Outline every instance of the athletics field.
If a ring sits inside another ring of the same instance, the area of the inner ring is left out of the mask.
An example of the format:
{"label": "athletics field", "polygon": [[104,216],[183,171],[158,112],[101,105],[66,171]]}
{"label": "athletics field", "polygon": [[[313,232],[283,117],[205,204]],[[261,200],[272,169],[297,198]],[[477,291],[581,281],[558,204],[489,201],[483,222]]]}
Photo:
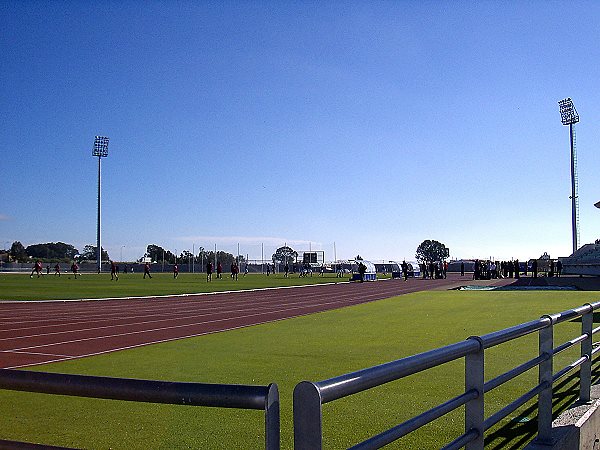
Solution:
{"label": "athletics field", "polygon": [[[216,383],[266,384],[275,382],[280,386],[282,418],[282,448],[292,448],[291,394],[295,385],[302,380],[316,381],[427,350],[537,318],[542,314],[556,312],[600,299],[599,291],[497,292],[447,291],[452,284],[471,284],[468,278],[443,280],[392,280],[358,284],[341,283],[321,286],[161,298],[42,303],[14,302],[1,304],[2,357],[12,353],[60,355],[65,350],[66,361],[35,366],[35,370],[119,377]],[[0,393],[0,438],[82,448],[259,448],[263,446],[263,418],[260,412],[199,408],[84,399],[4,391]],[[324,448],[344,448],[396,424],[463,390],[463,364],[451,363],[424,376],[415,376],[324,406]],[[236,315],[275,314],[284,309],[291,311],[290,318],[278,316],[261,322],[230,326],[226,332],[189,333],[197,336],[149,345],[130,345],[130,349],[79,358],[73,348],[87,347],[89,341],[108,342],[109,338],[91,334],[92,328],[109,330],[112,335],[143,335],[138,322],[153,323],[152,333],[169,321],[184,329],[191,322],[226,321]],[[437,448],[462,431],[462,416],[456,413],[402,440],[396,448]],[[508,443],[518,446],[527,441],[535,418],[524,410],[501,430],[490,430],[488,446],[501,448]],[[537,350],[536,338],[495,349],[486,362],[486,377],[490,377]],[[518,395],[524,382],[538,376],[533,370],[485,400],[490,413]],[[34,286],[38,280],[15,275],[1,275],[2,297],[7,296],[4,282]],[[563,403],[571,397],[568,382],[561,388]],[[575,324],[559,329],[567,336],[580,326]],[[95,278],[102,291],[113,282]],[[33,299],[31,292],[18,294]],[[185,277],[172,281],[185,283]],[[165,277],[160,284],[172,282]]]}

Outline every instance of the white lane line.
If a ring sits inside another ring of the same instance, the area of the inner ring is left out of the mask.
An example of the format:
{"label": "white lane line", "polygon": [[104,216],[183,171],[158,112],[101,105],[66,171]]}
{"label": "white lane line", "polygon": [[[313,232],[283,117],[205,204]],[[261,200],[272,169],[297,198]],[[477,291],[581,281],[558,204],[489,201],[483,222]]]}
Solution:
{"label": "white lane line", "polygon": [[74,356],[70,355],[65,355],[49,353],[33,352],[29,351],[7,350],[2,350],[0,353],[22,354],[34,355],[45,356],[56,357],[67,358],[71,358]]}
{"label": "white lane line", "polygon": [[[190,311],[196,312],[198,308],[191,309],[187,308],[181,310],[177,309],[170,311],[169,316],[165,317],[164,313],[156,313],[143,315],[125,316],[116,316],[121,321],[126,320],[155,317],[158,316],[163,318],[158,320],[148,320],[139,322],[119,324],[54,332],[42,333],[16,337],[0,338],[0,341],[18,339],[76,332],[83,332],[92,330],[103,329],[114,327],[131,326],[175,320],[194,318],[218,314],[228,314],[233,312],[254,311],[277,312],[281,311],[273,308],[284,306],[289,306],[302,305],[302,307],[319,306],[324,303],[313,303],[307,302],[305,297],[301,297],[296,301],[284,301],[278,304],[266,304],[260,305],[244,303],[238,303],[246,308],[228,309],[224,310],[216,305],[212,305],[208,308],[203,308],[204,313],[188,315]],[[96,316],[95,318],[82,321],[63,322],[59,324],[47,325],[41,326],[44,328],[49,328],[62,327],[70,325],[78,325],[91,322],[96,323],[99,321],[114,321],[112,314],[109,316]],[[0,333],[7,332],[23,331],[30,329],[37,329],[41,328],[39,325],[34,327],[24,327],[0,330]],[[336,297],[336,303],[344,301],[349,297],[353,298],[353,295],[346,295],[342,297]],[[360,297],[369,299],[372,295]],[[31,321],[29,323],[34,323],[38,321]],[[230,307],[235,305],[224,305]],[[42,318],[39,321],[43,322]]]}
{"label": "white lane line", "polygon": [[[163,339],[116,348],[75,356],[66,356],[42,362],[29,363],[5,368],[19,368],[28,367],[80,358],[110,353],[116,351],[130,349],[165,342],[169,342],[177,340],[217,333],[220,332],[234,330],[262,324],[275,322],[297,317],[307,316],[320,311],[312,311],[305,313],[301,313],[285,317],[255,322],[238,326],[203,332],[189,335]],[[326,304],[333,304],[340,303],[349,306],[364,303],[363,299],[357,303],[352,297],[348,300],[323,303]],[[375,296],[371,294],[372,295],[360,296],[364,299],[365,297],[369,298]],[[319,306],[319,304],[307,305],[307,307]],[[393,296],[402,295],[399,293],[393,293]],[[58,344],[48,344],[47,346],[52,345]],[[295,310],[300,308],[291,308]]]}
{"label": "white lane line", "polygon": [[[130,322],[119,324],[114,324],[110,325],[59,331],[26,335],[0,338],[0,341],[8,341],[12,340],[34,338],[58,335],[72,333],[82,333],[90,331],[103,330],[112,328],[129,327],[172,321],[190,320],[213,315],[218,315],[254,311],[258,312],[256,308],[240,309],[221,311],[210,312],[182,317],[169,317],[161,319],[136,322]],[[265,313],[275,313],[288,310],[291,308],[281,310],[276,309],[258,308]],[[178,326],[192,326],[198,324],[198,322],[194,322],[188,325],[182,324]],[[234,319],[241,316],[232,316],[224,320]],[[14,329],[12,330],[1,330],[4,331],[20,331],[24,329]],[[302,304],[303,308],[311,305]],[[64,325],[52,325],[55,326],[65,326]],[[211,323],[209,322],[199,322],[202,323]],[[272,305],[275,307],[281,305]],[[104,319],[111,321],[113,319]],[[69,323],[73,325],[78,323]]]}
{"label": "white lane line", "polygon": [[247,324],[215,330],[202,332],[178,337],[168,338],[147,342],[109,349],[76,356],[66,356],[62,358],[55,359],[42,362],[30,363],[4,368],[10,369],[14,369],[52,363],[98,355],[106,354],[118,351],[132,349],[150,345],[175,341],[177,340],[203,336],[223,332],[231,331],[264,324],[286,320],[292,318],[307,316],[312,314],[315,312],[308,312],[281,318],[255,322]]}
{"label": "white lane line", "polygon": [[[46,347],[76,343],[94,340],[105,339],[133,335],[137,335],[146,333],[183,328],[187,328],[200,325],[204,325],[222,322],[239,320],[264,315],[262,311],[261,313],[257,313],[206,321],[198,322],[191,324],[168,326],[170,327],[162,327],[146,330],[100,336],[70,340],[24,347],[11,349],[13,351],[19,351]],[[280,313],[288,311],[310,308],[317,306],[321,306],[341,303],[338,301],[332,301],[308,306],[302,306],[290,308],[286,308],[273,311],[272,313]],[[185,337],[179,337],[176,339],[181,339]],[[263,323],[270,322],[271,321],[266,321]]]}
{"label": "white lane line", "polygon": [[[257,292],[275,290],[287,289],[304,288],[335,285],[340,284],[349,284],[349,281],[333,282],[301,285],[259,288],[251,289],[232,290],[194,293],[173,294],[146,296],[112,297],[104,298],[65,299],[33,300],[0,300],[0,304],[27,304],[38,303],[67,302],[105,301],[114,300],[150,299],[176,298],[180,297],[203,296],[238,293]],[[385,280],[377,280],[380,281],[387,281]]]}
{"label": "white lane line", "polygon": [[[61,327],[70,324],[77,324],[93,322],[95,323],[99,320],[128,320],[158,316],[165,317],[164,305],[162,308],[156,308],[151,310],[147,310],[136,308],[132,311],[120,309],[113,312],[104,311],[91,311],[82,318],[77,315],[69,315],[68,313],[52,314],[51,321],[59,323],[44,325],[41,327]],[[245,307],[257,310],[280,305],[271,303],[250,303],[241,301],[233,303],[223,303],[206,305],[202,304],[190,305],[168,305],[175,307],[169,308],[168,312],[171,316],[184,315],[201,311],[206,312],[221,312],[236,311],[235,307]],[[40,328],[39,323],[47,323],[49,320],[48,316],[51,312],[45,312],[48,314],[41,316],[38,314],[35,319],[16,321],[11,321],[8,325],[27,324],[32,324],[32,326],[26,327],[17,327],[8,329],[0,329],[0,333],[5,332],[17,331]],[[298,303],[298,301],[288,301],[286,299],[279,304],[291,304]],[[123,315],[127,312],[132,312],[136,315]],[[306,297],[300,297],[301,300]]]}
{"label": "white lane line", "polygon": [[[258,310],[268,313],[276,313],[315,306],[319,306],[342,303],[347,300],[338,298],[335,301],[322,303],[290,302],[284,304],[287,308],[281,309],[273,309],[277,307],[285,306],[283,305],[273,305],[268,309],[265,305],[261,308],[256,308],[251,305],[247,308],[223,311],[219,310],[214,312],[191,315],[184,317],[169,317],[157,320],[150,320],[137,322],[76,329],[26,335],[22,336],[13,336],[5,338],[0,338],[0,341],[11,341],[20,339],[35,338],[85,332],[119,328],[151,324],[186,319],[194,319],[212,315],[244,312],[252,310],[258,313]],[[189,324],[181,324],[176,326],[157,328],[149,330],[144,330],[139,332],[149,332],[180,327],[187,327],[210,323],[214,323],[216,321],[205,321],[200,323],[196,322]],[[258,314],[230,317],[222,320],[231,320],[250,317]],[[107,337],[119,336],[123,334],[114,334]],[[362,299],[367,298],[372,296],[361,296]],[[294,306],[302,303],[299,308]],[[102,337],[95,337],[91,339],[99,339]],[[61,326],[65,325],[53,325],[52,327]],[[2,330],[6,332],[11,330]],[[14,331],[21,331],[16,329]]]}

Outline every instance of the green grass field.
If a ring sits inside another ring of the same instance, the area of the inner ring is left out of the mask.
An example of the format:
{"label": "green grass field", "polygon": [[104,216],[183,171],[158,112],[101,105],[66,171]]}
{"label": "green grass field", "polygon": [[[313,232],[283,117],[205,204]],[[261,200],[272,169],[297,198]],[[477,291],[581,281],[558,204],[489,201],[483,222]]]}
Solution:
{"label": "green grass field", "polygon": [[[417,293],[307,316],[221,333],[38,367],[37,370],[118,377],[223,383],[264,384],[278,382],[281,398],[282,424],[282,449],[293,448],[292,419],[292,394],[294,386],[301,380],[317,381],[459,341],[471,335],[484,334],[599,299],[600,292],[491,292],[437,291]],[[126,449],[241,448],[261,448],[264,442],[262,412],[146,404],[0,391],[0,438],[74,447]],[[324,406],[325,449],[344,448],[392,426],[456,395],[463,389],[464,365],[456,362]],[[463,426],[462,411],[458,411],[405,438],[393,448],[426,449],[439,447],[461,433]],[[537,334],[486,351],[486,380],[534,356],[537,351]],[[487,448],[520,448],[535,432],[535,411],[526,409],[517,412],[518,420],[504,421],[505,428],[489,430]],[[527,390],[536,382],[538,372],[534,370],[486,395],[486,415],[492,413]],[[561,343],[579,333],[580,323],[574,322],[559,326],[556,331],[556,344]],[[557,410],[574,399],[570,382],[561,385]],[[576,351],[559,355],[555,368],[575,358]]]}
{"label": "green grass field", "polygon": [[87,273],[74,279],[73,274],[64,274],[58,278],[52,274],[30,278],[28,274],[0,274],[0,300],[36,300],[123,297],[197,293],[273,287],[290,286],[348,281],[349,275],[338,279],[335,274],[326,274],[322,277],[315,273],[312,277],[299,278],[298,274],[292,274],[286,279],[283,274],[270,275],[256,274],[240,275],[237,281],[233,280],[229,274],[223,274],[223,279],[216,279],[215,274],[211,283],[206,281],[206,275],[201,273],[192,274],[181,273],[176,280],[171,273],[154,273],[151,279],[143,279],[143,273],[121,274],[118,281],[111,281],[110,273],[94,274]]}

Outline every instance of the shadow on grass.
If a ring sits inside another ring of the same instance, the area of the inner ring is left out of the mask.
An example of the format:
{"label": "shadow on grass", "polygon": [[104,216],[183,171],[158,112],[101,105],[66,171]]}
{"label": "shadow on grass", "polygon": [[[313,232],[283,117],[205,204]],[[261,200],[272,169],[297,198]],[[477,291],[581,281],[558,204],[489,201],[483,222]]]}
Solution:
{"label": "shadow on grass", "polygon": [[[521,449],[536,437],[538,424],[537,421],[537,401],[521,411],[519,415],[506,424],[486,435],[485,440],[486,444],[486,448],[496,450],[514,450]],[[568,409],[576,405],[579,397],[578,372],[574,372],[572,375],[564,379],[554,386],[553,401],[553,418],[555,418]],[[592,373],[592,384],[596,384],[600,382],[600,364],[596,363]]]}
{"label": "shadow on grass", "polygon": [[[593,315],[593,322],[596,323],[600,323],[600,312],[594,312]],[[582,322],[582,317],[578,317],[580,318],[573,319],[572,322]]]}

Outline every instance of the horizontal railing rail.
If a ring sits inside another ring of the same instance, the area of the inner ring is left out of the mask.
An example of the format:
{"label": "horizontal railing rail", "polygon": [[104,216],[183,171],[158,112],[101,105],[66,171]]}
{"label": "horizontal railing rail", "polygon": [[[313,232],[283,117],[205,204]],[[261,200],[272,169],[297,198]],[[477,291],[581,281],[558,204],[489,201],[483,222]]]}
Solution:
{"label": "horizontal railing rail", "polygon": [[[304,381],[297,385],[294,392],[294,441],[296,450],[322,449],[322,405],[459,359],[465,358],[465,392],[394,427],[355,445],[354,449],[374,449],[388,444],[465,405],[465,433],[446,445],[444,449],[483,449],[484,432],[538,395],[538,428],[537,439],[541,444],[551,441],[553,383],[579,367],[579,396],[582,401],[590,401],[592,357],[600,348],[593,349],[592,337],[600,328],[593,329],[593,312],[600,307],[600,302],[582,306],[481,336],[472,336],[464,341],[380,365],[316,382]],[[539,355],[488,381],[484,382],[484,353],[486,349],[538,332],[539,338]],[[484,418],[484,394],[495,388],[538,366],[538,384],[488,418]],[[554,325],[581,318],[582,334],[554,348]],[[577,345],[581,347],[582,356],[553,374],[554,355]]]}
{"label": "horizontal railing rail", "polygon": [[[270,450],[280,449],[280,412],[278,386],[274,383],[267,386],[178,382],[104,377],[41,372],[7,369],[0,369],[0,389],[93,398],[179,405],[261,410],[265,410],[265,449]],[[20,443],[12,442],[15,446]]]}

